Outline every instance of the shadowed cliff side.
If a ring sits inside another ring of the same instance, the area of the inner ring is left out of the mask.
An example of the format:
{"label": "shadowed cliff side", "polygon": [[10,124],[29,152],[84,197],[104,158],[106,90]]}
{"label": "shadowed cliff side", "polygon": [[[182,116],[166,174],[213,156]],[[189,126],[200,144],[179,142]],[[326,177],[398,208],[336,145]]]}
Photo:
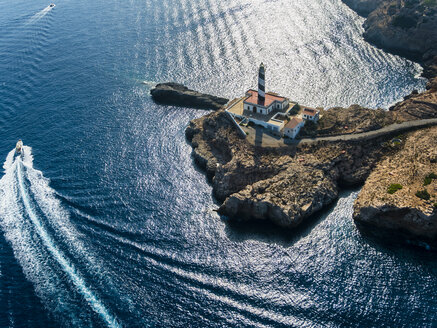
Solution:
{"label": "shadowed cliff side", "polygon": [[181,106],[212,110],[216,110],[220,108],[228,102],[228,99],[202,93],[189,89],[181,84],[170,82],[162,83],[156,85],[151,91],[152,98],[158,103]]}

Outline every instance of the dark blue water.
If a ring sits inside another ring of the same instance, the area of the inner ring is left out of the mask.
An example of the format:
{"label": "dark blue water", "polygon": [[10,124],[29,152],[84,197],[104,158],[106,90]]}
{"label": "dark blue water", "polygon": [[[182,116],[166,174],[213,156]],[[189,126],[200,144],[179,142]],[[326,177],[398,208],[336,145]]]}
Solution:
{"label": "dark blue water", "polygon": [[[0,181],[0,327],[113,327],[228,326],[361,327],[431,327],[437,325],[437,267],[434,254],[376,243],[360,235],[351,218],[356,191],[343,193],[337,204],[299,233],[268,227],[232,225],[213,211],[216,205],[205,177],[195,167],[183,132],[188,122],[206,112],[156,105],[149,98],[150,87],[156,82],[169,80],[187,83],[190,87],[228,97],[237,96],[255,84],[257,65],[262,61],[267,64],[267,88],[310,106],[330,106],[357,103],[371,107],[385,107],[413,89],[423,89],[425,81],[419,78],[420,66],[372,47],[361,38],[363,20],[338,1],[255,1],[239,0],[123,1],[60,1],[52,11],[44,1],[0,2],[0,158],[4,158],[4,174]],[[13,160],[10,153],[19,137],[28,146],[26,158]]]}

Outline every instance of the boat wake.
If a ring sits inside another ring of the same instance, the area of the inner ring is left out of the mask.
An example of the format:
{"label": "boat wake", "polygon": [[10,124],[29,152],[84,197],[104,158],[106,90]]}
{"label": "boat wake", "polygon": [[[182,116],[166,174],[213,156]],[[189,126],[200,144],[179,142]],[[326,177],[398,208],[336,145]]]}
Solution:
{"label": "boat wake", "polygon": [[[23,146],[24,156],[14,156],[15,150],[10,151],[3,166],[5,173],[0,180],[0,223],[6,238],[12,246],[14,253],[28,279],[35,285],[36,292],[46,304],[47,308],[53,310],[69,326],[89,326],[92,318],[97,316],[107,327],[120,327],[119,323],[98,297],[96,292],[88,286],[85,279],[73,262],[70,253],[75,252],[77,257],[83,257],[89,265],[93,265],[85,253],[85,249],[79,239],[80,235],[69,222],[69,215],[62,207],[54,192],[41,172],[33,168],[33,158],[30,147]],[[84,314],[83,305],[84,301],[90,307],[88,319]],[[80,307],[82,311],[71,311],[72,307]],[[72,317],[77,313],[82,313],[79,317]]]}
{"label": "boat wake", "polygon": [[54,7],[51,7],[50,5],[35,14],[31,17],[29,19],[26,23],[25,25],[28,25],[34,23],[42,18],[50,12]]}

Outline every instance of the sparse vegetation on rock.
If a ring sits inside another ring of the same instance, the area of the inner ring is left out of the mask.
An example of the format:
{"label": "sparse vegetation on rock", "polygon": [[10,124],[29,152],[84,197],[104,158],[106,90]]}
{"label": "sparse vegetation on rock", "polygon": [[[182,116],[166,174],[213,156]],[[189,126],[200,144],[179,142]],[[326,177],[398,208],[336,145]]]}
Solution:
{"label": "sparse vegetation on rock", "polygon": [[387,191],[389,194],[393,194],[397,191],[403,188],[401,184],[392,184],[388,187]]}
{"label": "sparse vegetation on rock", "polygon": [[426,186],[430,184],[431,184],[431,183],[433,179],[437,179],[437,174],[433,173],[431,173],[425,177],[424,180],[424,181],[423,185]]}
{"label": "sparse vegetation on rock", "polygon": [[[354,218],[356,222],[366,224],[374,229],[380,229],[392,231],[401,231],[405,234],[437,244],[437,214],[434,206],[435,200],[429,202],[433,196],[429,192],[437,189],[437,180],[433,179],[425,190],[423,186],[423,177],[435,176],[429,173],[437,171],[437,162],[431,161],[437,142],[437,127],[408,133],[403,138],[403,147],[393,153],[387,155],[373,170],[363,187],[354,205]],[[399,189],[388,197],[383,195],[387,190],[387,186],[394,180],[404,188]]]}
{"label": "sparse vegetation on rock", "polygon": [[425,189],[418,191],[414,194],[419,198],[420,198],[424,200],[428,200],[430,199],[430,195],[426,189]]}

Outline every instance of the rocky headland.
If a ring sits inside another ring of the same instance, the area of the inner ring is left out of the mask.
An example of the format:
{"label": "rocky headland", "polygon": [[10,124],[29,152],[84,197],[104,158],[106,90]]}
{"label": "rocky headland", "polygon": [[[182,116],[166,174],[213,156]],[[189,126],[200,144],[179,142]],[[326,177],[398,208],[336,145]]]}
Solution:
{"label": "rocky headland", "polygon": [[408,237],[426,241],[436,246],[437,236],[437,133],[437,127],[412,132],[403,140],[404,144],[397,152],[383,158],[372,171],[360,193],[354,205],[354,220],[361,225],[376,227],[382,229],[409,235]]}
{"label": "rocky headland", "polygon": [[[358,226],[393,232],[400,232],[399,236],[423,239],[430,243],[435,243],[437,239],[436,179],[432,178],[430,183],[424,186],[424,180],[437,174],[436,161],[437,128],[429,128],[407,133],[397,137],[387,134],[368,139],[358,139],[350,140],[339,138],[334,141],[323,141],[272,148],[260,147],[250,143],[239,135],[230,118],[222,109],[190,122],[186,132],[187,138],[192,143],[194,160],[205,169],[212,183],[214,196],[222,203],[219,213],[241,220],[269,220],[278,225],[291,228],[298,226],[315,213],[337,199],[340,188],[365,184],[354,206],[354,218]],[[424,68],[424,74],[429,80],[426,91],[421,93],[414,91],[388,110],[373,110],[354,105],[348,108],[336,107],[324,112],[314,136],[359,133],[379,129],[390,124],[437,117],[437,66],[435,8],[432,1],[343,0],[363,15],[368,15],[365,25],[365,36],[367,40],[390,51],[402,54],[421,63]],[[415,23],[404,24],[411,15]],[[397,189],[393,194],[391,187]]]}
{"label": "rocky headland", "polygon": [[357,133],[377,129],[390,124],[412,120],[432,118],[437,117],[437,0],[343,0],[346,4],[361,15],[367,17],[364,24],[364,38],[369,42],[387,51],[402,55],[421,64],[424,70],[422,75],[429,79],[425,92],[420,93],[415,90],[410,95],[406,95],[404,100],[391,107],[388,111],[380,109],[372,110],[356,105],[346,108],[336,107],[324,112],[316,131],[313,135],[325,135],[345,133]]}
{"label": "rocky headland", "polygon": [[158,84],[151,90],[151,96],[156,102],[164,104],[188,107],[211,110],[216,110],[220,108],[228,102],[228,99],[202,93],[192,90],[181,84],[172,82],[167,82]]}
{"label": "rocky headland", "polygon": [[185,134],[193,147],[193,155],[197,163],[206,170],[212,183],[214,196],[222,203],[219,212],[230,217],[248,220],[253,219],[266,219],[285,227],[297,227],[304,219],[336,200],[340,188],[362,184],[383,155],[393,150],[391,145],[380,146],[386,139],[376,138],[362,143],[352,142],[345,142],[305,144],[294,146],[286,146],[274,149],[254,146],[240,136],[226,113],[220,110],[190,122]]}

